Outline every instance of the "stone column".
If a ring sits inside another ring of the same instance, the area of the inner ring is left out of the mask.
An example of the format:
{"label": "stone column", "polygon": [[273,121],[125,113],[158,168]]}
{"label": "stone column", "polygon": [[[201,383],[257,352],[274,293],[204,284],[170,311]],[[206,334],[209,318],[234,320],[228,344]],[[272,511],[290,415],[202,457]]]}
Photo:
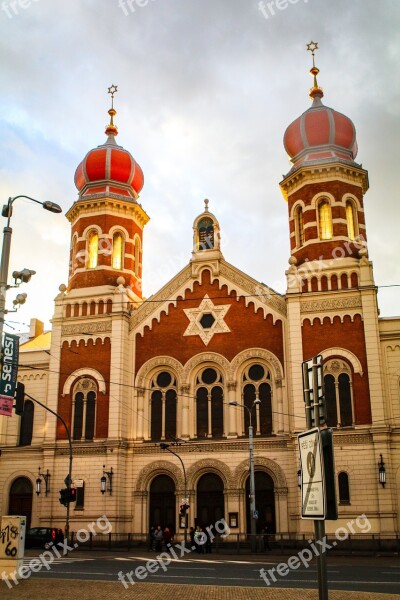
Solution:
{"label": "stone column", "polygon": [[[238,437],[237,426],[237,414],[238,408],[234,406],[228,406],[229,426],[227,436],[229,438]],[[227,383],[228,391],[228,403],[236,400],[236,396],[237,382],[232,381]]]}

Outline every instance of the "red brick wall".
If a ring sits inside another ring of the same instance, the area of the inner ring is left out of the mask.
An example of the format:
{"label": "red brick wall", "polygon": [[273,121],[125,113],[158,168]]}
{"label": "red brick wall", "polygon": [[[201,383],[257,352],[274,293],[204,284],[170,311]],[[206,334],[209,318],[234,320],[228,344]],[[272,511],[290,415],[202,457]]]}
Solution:
{"label": "red brick wall", "polygon": [[355,424],[366,424],[371,423],[371,412],[367,364],[365,344],[364,326],[360,315],[355,315],[353,323],[350,316],[345,316],[342,323],[339,316],[335,316],[332,323],[327,316],[321,324],[319,319],[315,319],[313,325],[310,324],[310,320],[306,319],[303,324],[302,330],[303,346],[303,359],[307,360],[313,356],[318,354],[328,347],[338,347],[346,349],[355,354],[360,361],[362,367],[363,375],[353,373],[353,393],[355,413]]}
{"label": "red brick wall", "polygon": [[[314,260],[321,257],[328,260],[332,258],[344,256],[356,256],[359,248],[352,244],[342,240],[332,240],[320,241],[316,225],[304,229],[305,241],[315,240],[315,243],[309,245],[296,250],[295,249],[296,242],[294,237],[291,238],[291,249],[293,254],[297,259],[300,265],[305,259]],[[311,201],[317,194],[328,193],[332,195],[336,202],[341,202],[344,195],[349,193],[355,196],[363,208],[363,196],[361,188],[357,186],[339,181],[329,181],[318,183],[311,183],[304,186],[289,196],[288,201],[289,217],[292,213],[292,207],[298,200],[302,200],[306,206],[311,206]],[[342,206],[333,206],[331,210],[332,219],[336,219],[340,218],[346,220],[345,201]],[[333,223],[333,236],[342,236],[347,237],[347,227],[346,223]],[[307,211],[303,213],[304,225],[313,221],[318,222],[316,211]],[[364,214],[357,210],[357,217],[359,224],[364,224]],[[343,250],[343,254],[337,253],[335,257],[332,254],[333,250],[338,248]],[[366,240],[366,235],[365,230],[361,229],[360,233]],[[290,225],[290,232],[294,232],[294,221]]]}
{"label": "red brick wall", "polygon": [[[143,336],[137,334],[136,345],[136,370],[138,371],[145,362],[158,355],[166,355],[174,357],[184,365],[192,356],[202,352],[215,352],[221,354],[230,361],[239,352],[248,348],[259,347],[273,352],[283,364],[283,339],[282,322],[278,319],[274,326],[272,314],[264,318],[261,308],[255,314],[253,303],[246,308],[244,299],[236,300],[236,293],[232,291],[228,297],[228,291],[226,286],[220,288],[218,282],[210,283],[210,274],[208,270],[203,272],[202,283],[195,283],[193,292],[187,292],[184,300],[178,300],[176,307],[170,306],[168,317],[163,312],[159,324],[154,318],[151,331],[146,326]],[[190,323],[182,309],[198,307],[206,294],[211,298],[216,305],[231,305],[224,319],[231,332],[227,333],[215,334],[207,346],[203,342],[199,336],[182,336]]]}
{"label": "red brick wall", "polygon": [[[70,429],[72,437],[72,399],[70,395],[62,396],[63,388],[66,380],[74,371],[84,368],[89,368],[97,370],[103,376],[106,383],[106,395],[101,392],[97,394],[96,407],[96,418],[95,437],[104,438],[108,437],[109,396],[111,344],[110,339],[106,338],[103,344],[99,338],[94,344],[92,339],[89,340],[86,347],[82,339],[78,345],[74,340],[69,347],[68,342],[64,342],[61,349],[58,412],[65,421]],[[58,420],[57,425],[57,439],[67,439],[63,425]]]}

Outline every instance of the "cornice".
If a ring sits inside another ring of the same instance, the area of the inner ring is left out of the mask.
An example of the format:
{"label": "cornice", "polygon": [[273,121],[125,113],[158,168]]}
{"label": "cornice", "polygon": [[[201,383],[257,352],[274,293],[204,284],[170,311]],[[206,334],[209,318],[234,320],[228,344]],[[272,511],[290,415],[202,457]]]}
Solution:
{"label": "cornice", "polygon": [[340,181],[361,187],[363,194],[365,194],[369,188],[368,173],[361,165],[351,165],[347,163],[334,162],[332,163],[302,166],[294,171],[290,171],[279,184],[285,199],[299,189],[305,185],[315,183],[331,181]]}

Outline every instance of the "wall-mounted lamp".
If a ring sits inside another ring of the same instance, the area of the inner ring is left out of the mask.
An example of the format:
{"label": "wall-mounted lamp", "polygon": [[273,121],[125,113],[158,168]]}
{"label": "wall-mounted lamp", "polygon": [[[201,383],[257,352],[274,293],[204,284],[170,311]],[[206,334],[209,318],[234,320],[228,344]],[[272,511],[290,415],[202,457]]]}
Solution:
{"label": "wall-mounted lamp", "polygon": [[379,472],[379,481],[383,488],[385,486],[386,480],[386,474],[385,463],[384,463],[382,454],[380,454],[380,461],[378,462]]}
{"label": "wall-mounted lamp", "polygon": [[300,468],[297,472],[297,478],[298,486],[300,489],[302,485],[302,481],[301,470]]}
{"label": "wall-mounted lamp", "polygon": [[41,473],[41,469],[39,466],[38,471],[38,476],[36,480],[36,492],[38,496],[40,495],[41,491],[41,479],[43,479],[45,483],[45,496],[48,496],[47,495],[50,490],[49,486],[50,474],[48,469],[47,468],[46,473]]}
{"label": "wall-mounted lamp", "polygon": [[112,485],[113,471],[112,466],[110,470],[111,471],[105,471],[105,465],[103,465],[103,475],[100,480],[101,484],[101,494],[105,494],[107,490],[107,478],[109,483],[108,490],[110,495],[112,495]]}

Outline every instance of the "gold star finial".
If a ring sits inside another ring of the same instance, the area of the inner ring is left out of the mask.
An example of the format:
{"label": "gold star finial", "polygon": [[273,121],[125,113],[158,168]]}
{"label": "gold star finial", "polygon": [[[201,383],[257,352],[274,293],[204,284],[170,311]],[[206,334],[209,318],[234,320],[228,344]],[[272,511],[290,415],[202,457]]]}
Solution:
{"label": "gold star finial", "polygon": [[305,46],[307,46],[307,50],[310,51],[313,56],[314,56],[315,50],[319,49],[318,48],[318,43],[312,41]]}
{"label": "gold star finial", "polygon": [[105,131],[106,135],[117,135],[118,133],[117,127],[114,124],[113,119],[116,114],[116,110],[115,110],[113,105],[114,95],[118,90],[118,86],[117,86],[113,84],[108,88],[108,93],[111,94],[112,101],[111,103],[111,107],[108,112],[110,116],[110,122]]}
{"label": "gold star finial", "polygon": [[315,65],[315,51],[318,50],[318,43],[313,41],[309,42],[311,43],[306,44],[307,51],[311,52],[313,62],[313,66],[310,70],[310,74],[314,77],[314,84],[310,91],[310,97],[314,99],[323,97],[323,90],[318,86],[317,77],[319,70]]}

